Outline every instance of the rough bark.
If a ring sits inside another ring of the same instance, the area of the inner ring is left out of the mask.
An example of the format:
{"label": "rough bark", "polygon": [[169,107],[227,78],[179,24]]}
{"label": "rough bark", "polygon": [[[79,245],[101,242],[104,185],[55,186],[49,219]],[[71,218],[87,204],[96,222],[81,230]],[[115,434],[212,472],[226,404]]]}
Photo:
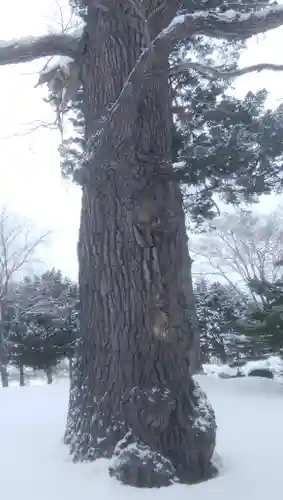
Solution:
{"label": "rough bark", "polygon": [[[81,342],[78,351],[77,365],[71,387],[70,406],[65,441],[69,443],[75,460],[90,460],[100,457],[112,457],[109,472],[123,482],[137,486],[164,486],[176,481],[197,482],[208,478],[212,475],[211,457],[214,449],[216,427],[213,411],[191,376],[190,357],[195,344],[193,319],[190,315],[191,303],[190,265],[180,187],[171,181],[172,166],[170,161],[172,118],[168,80],[168,55],[154,60],[155,78],[147,79],[142,87],[134,88],[112,122],[106,137],[97,140],[97,117],[103,115],[108,104],[116,101],[143,48],[142,23],[132,24],[118,1],[109,14],[89,8],[87,20],[88,43],[83,71],[86,129],[86,136],[91,143],[83,190],[80,235],[78,249],[81,310]],[[160,3],[150,1],[148,6],[152,9]],[[158,30],[163,29],[160,16]],[[156,36],[153,25],[151,36]]]}

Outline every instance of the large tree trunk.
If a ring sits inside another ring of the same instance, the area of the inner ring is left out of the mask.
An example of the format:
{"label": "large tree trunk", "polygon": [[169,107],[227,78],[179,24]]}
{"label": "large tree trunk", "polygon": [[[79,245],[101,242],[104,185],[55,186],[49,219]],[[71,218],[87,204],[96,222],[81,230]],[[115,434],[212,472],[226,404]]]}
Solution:
{"label": "large tree trunk", "polygon": [[[197,482],[212,476],[211,458],[214,448],[216,427],[213,412],[205,397],[191,377],[196,345],[194,326],[196,316],[191,316],[192,297],[189,256],[180,188],[172,182],[171,149],[172,114],[167,72],[168,59],[166,55],[155,63],[156,76],[146,80],[141,91],[119,119],[114,119],[106,143],[92,145],[92,157],[87,166],[88,178],[83,187],[80,239],[78,248],[81,303],[81,342],[78,351],[79,356],[72,381],[67,431],[65,437],[76,460],[112,457],[109,472],[125,483],[140,486],[155,486],[168,485],[174,481]],[[94,137],[98,119],[105,111],[105,106],[117,98],[142,49],[141,25],[131,23],[119,3],[108,13],[89,8],[87,19],[88,45],[83,74],[85,97],[86,137]],[[162,16],[159,16],[155,34],[162,28]],[[126,127],[131,135],[130,139],[123,134]],[[158,0],[149,2],[151,9]],[[169,22],[164,16],[164,26]]]}

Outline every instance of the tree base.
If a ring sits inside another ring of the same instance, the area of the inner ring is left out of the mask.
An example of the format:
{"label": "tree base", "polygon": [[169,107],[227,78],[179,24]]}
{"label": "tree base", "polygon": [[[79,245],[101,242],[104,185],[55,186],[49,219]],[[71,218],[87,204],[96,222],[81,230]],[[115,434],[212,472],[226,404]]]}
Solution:
{"label": "tree base", "polygon": [[98,458],[110,458],[109,474],[125,484],[137,487],[165,487],[177,482],[192,484],[207,480],[217,475],[217,468],[211,463],[215,446],[216,426],[214,413],[204,393],[193,379],[189,379],[186,386],[180,385],[174,394],[168,389],[154,388],[143,390],[136,387],[126,390],[120,400],[120,404],[115,415],[113,403],[105,400],[112,395],[104,396],[104,412],[98,411],[99,406],[93,408],[91,413],[85,411],[83,419],[76,418],[76,429],[69,429],[66,435],[74,461],[92,461]]}

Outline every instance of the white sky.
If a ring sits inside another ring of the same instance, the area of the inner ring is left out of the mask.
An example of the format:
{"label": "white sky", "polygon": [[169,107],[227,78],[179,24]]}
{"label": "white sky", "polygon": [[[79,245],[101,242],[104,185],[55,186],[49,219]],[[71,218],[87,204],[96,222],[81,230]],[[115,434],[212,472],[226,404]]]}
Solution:
{"label": "white sky", "polygon": [[[1,111],[0,130],[1,161],[0,166],[0,203],[5,203],[13,209],[34,220],[36,224],[52,230],[53,234],[50,244],[41,256],[48,266],[55,266],[61,268],[63,272],[75,279],[77,274],[76,247],[80,205],[80,190],[69,183],[63,181],[60,174],[58,148],[60,138],[57,132],[42,128],[33,133],[22,136],[12,136],[26,131],[40,120],[51,123],[55,119],[48,105],[43,102],[44,89],[33,89],[37,79],[37,72],[43,65],[43,61],[39,60],[32,63],[0,68],[0,107]],[[61,29],[56,23],[56,18],[60,19],[60,12],[55,0],[9,0],[9,2],[1,2],[0,29],[1,39],[8,39],[30,35],[40,35],[51,29]]]}
{"label": "white sky", "polygon": [[[37,78],[37,73],[43,65],[43,60],[31,63],[0,68],[0,107],[1,111],[0,132],[1,161],[0,166],[0,204],[6,204],[13,210],[33,220],[37,226],[51,229],[53,233],[50,243],[42,252],[42,258],[48,266],[56,266],[72,278],[76,278],[77,272],[76,246],[79,222],[80,200],[80,189],[63,181],[60,174],[58,148],[60,138],[58,133],[41,127],[32,133],[22,135],[40,121],[51,122],[55,119],[49,106],[43,102],[44,89],[34,88]],[[2,40],[31,35],[39,35],[55,29],[59,30],[60,12],[58,5],[67,4],[67,0],[11,0],[1,2],[0,13],[0,31]],[[261,62],[283,63],[283,54],[280,50],[283,32],[281,28],[263,36],[258,37],[249,43],[249,49],[241,58],[241,66]],[[254,91],[266,87],[270,93],[270,105],[276,105],[279,99],[283,98],[283,73],[263,72],[259,74],[251,74],[237,80],[237,94],[242,97],[249,89]],[[259,209],[270,211],[276,202],[275,197],[262,200]]]}

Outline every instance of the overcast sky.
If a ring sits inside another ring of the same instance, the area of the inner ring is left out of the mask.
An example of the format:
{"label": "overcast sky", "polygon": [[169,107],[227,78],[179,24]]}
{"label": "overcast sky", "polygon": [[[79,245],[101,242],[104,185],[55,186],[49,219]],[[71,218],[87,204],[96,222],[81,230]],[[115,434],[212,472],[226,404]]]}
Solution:
{"label": "overcast sky", "polygon": [[[71,277],[76,279],[77,271],[76,246],[79,222],[80,200],[80,190],[73,185],[62,180],[60,173],[58,149],[60,138],[58,133],[42,127],[36,128],[39,121],[52,122],[54,117],[49,106],[43,102],[44,89],[34,88],[39,72],[45,62],[40,60],[29,64],[6,67],[0,67],[0,141],[1,151],[0,174],[0,204],[6,204],[13,210],[33,220],[37,226],[54,231],[48,247],[43,250],[42,257],[47,266],[55,266],[61,268],[63,272]],[[66,5],[68,0],[11,0],[7,2],[2,0],[0,10],[0,32],[2,40],[31,35],[39,35],[54,29],[59,30],[60,14],[58,3]],[[249,50],[245,52],[241,60],[241,66],[263,62],[283,63],[283,52],[281,52],[283,29],[277,29],[267,35],[258,37],[249,43]],[[272,106],[278,105],[278,100],[283,98],[283,73],[262,72],[261,74],[248,75],[237,80],[237,94],[242,97],[249,89],[254,91],[266,87],[270,93],[269,101]],[[260,206],[261,210],[268,210],[274,205],[274,201],[264,199]],[[30,129],[36,129],[33,133],[27,133]]]}

